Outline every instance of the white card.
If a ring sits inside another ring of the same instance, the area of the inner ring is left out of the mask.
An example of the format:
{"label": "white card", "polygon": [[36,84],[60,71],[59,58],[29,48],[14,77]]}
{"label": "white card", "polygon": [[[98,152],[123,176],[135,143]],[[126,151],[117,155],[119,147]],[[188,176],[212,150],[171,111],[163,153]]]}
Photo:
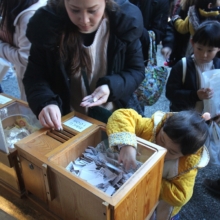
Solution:
{"label": "white card", "polygon": [[88,180],[86,181],[93,185],[95,186],[103,183],[103,176],[99,176],[93,179]]}
{"label": "white card", "polygon": [[91,171],[82,169],[80,172],[80,177],[85,180],[88,181],[88,180],[97,178],[97,174]]}
{"label": "white card", "polygon": [[70,173],[73,168],[73,162],[72,161],[67,165],[66,170],[68,170]]}
{"label": "white card", "polygon": [[0,95],[0,104],[4,104],[11,101],[13,100],[9,98],[2,95]]}
{"label": "white card", "polygon": [[92,123],[86,121],[75,116],[76,117],[74,117],[67,121],[63,123],[65,125],[71,128],[80,132],[81,132],[86,129],[92,125]]}

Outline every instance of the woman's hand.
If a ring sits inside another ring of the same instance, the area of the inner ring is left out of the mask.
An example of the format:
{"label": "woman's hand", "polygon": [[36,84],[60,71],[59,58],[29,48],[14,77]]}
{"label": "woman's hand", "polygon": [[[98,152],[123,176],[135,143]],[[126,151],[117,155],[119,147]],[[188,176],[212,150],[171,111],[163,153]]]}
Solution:
{"label": "woman's hand", "polygon": [[132,168],[136,169],[137,166],[136,161],[136,149],[134,147],[127,145],[128,146],[124,146],[121,148],[118,160],[119,163],[123,163],[123,165],[125,168],[125,170],[130,170],[128,169]]}
{"label": "woman's hand", "polygon": [[161,54],[164,56],[165,60],[169,60],[170,56],[172,52],[172,49],[168,47],[163,47],[161,50]]}
{"label": "woman's hand", "polygon": [[38,117],[40,122],[43,127],[49,128],[53,128],[57,130],[58,130],[62,129],[61,120],[61,114],[60,110],[58,106],[53,104],[51,104],[43,108]]}
{"label": "woman's hand", "polygon": [[204,89],[203,87],[203,89],[199,89],[197,92],[197,94],[200,100],[209,99],[211,99],[213,96],[213,90],[209,88]]}
{"label": "woman's hand", "polygon": [[220,122],[220,114],[217,115],[212,118],[211,117],[210,113],[206,112],[201,116],[206,120],[204,121],[209,121],[210,120],[216,122],[218,125]]}
{"label": "woman's hand", "polygon": [[98,106],[102,104],[107,102],[110,92],[110,90],[108,86],[109,85],[104,85],[97,87],[93,93],[91,95],[84,97],[80,105],[80,106],[85,107],[89,107]]}

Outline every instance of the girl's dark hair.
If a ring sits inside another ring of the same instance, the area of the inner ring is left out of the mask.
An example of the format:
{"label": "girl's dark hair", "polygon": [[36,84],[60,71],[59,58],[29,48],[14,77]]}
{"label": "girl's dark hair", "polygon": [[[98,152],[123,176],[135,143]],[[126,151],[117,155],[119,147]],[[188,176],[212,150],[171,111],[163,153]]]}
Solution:
{"label": "girl's dark hair", "polygon": [[0,0],[0,14],[2,18],[0,26],[2,29],[4,24],[5,25],[4,27],[7,31],[8,34],[13,35],[15,30],[13,23],[18,14],[29,7],[39,1],[37,0]]}
{"label": "girl's dark hair", "polygon": [[214,6],[213,7],[216,5],[216,1],[218,0],[196,0],[195,5],[195,6],[198,10],[199,8],[205,10],[209,9],[208,8],[208,4],[210,3]]}
{"label": "girl's dark hair", "polygon": [[199,43],[199,44],[211,47],[216,47],[220,48],[220,23],[217,21],[213,21],[213,20],[211,21],[206,21],[200,24],[193,37],[192,36],[192,41],[195,43]]}
{"label": "girl's dark hair", "polygon": [[207,124],[204,119],[203,119],[199,113],[193,110],[188,110],[190,111],[183,111],[176,113],[175,113],[167,119],[164,125],[163,130],[171,140],[175,143],[179,144],[181,149],[181,153],[184,155],[196,153],[195,152],[204,145],[209,136],[209,129]]}
{"label": "girl's dark hair", "polygon": [[[91,67],[91,61],[89,55],[84,51],[83,46],[82,39],[78,30],[78,27],[71,22],[67,14],[64,3],[64,0],[48,0],[48,5],[53,8],[56,12],[57,13],[65,19],[63,26],[62,36],[60,42],[60,51],[61,57],[65,63],[69,64],[71,69],[71,74],[75,74],[79,71],[81,67],[85,66],[87,70],[88,73],[90,73],[92,68]],[[118,7],[114,0],[109,0],[107,1],[106,2],[106,9],[109,10],[114,10]]]}

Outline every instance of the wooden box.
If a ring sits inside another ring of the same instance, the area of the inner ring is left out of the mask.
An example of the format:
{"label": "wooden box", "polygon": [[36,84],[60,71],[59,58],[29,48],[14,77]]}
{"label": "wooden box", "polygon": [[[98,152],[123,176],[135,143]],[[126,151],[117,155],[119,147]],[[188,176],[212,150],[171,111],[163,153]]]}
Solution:
{"label": "wooden box", "polygon": [[[92,131],[97,125],[104,126],[105,124],[81,114],[76,112],[73,112],[62,118],[63,126],[64,131],[60,132],[53,130],[43,128],[33,133],[15,144],[18,152],[19,157],[22,167],[23,178],[25,186],[25,189],[29,197],[38,200],[42,205],[47,204],[47,198],[48,192],[45,191],[45,167],[42,166],[43,163],[47,164],[51,157],[61,152],[77,141],[84,137],[88,133]],[[82,128],[80,126],[75,129],[68,127],[65,123],[70,121],[74,118],[77,118],[90,125]],[[83,129],[83,132],[80,131]]]}
{"label": "wooden box", "polygon": [[[165,152],[165,149],[139,138],[138,139],[138,151],[140,154],[137,159],[144,163],[133,175],[113,196],[109,196],[87,182],[67,171],[65,168],[69,163],[81,155],[88,146],[95,146],[103,140],[107,138],[104,124],[98,122],[85,116],[79,115],[86,120],[91,120],[95,123],[84,131],[76,133],[74,137],[62,143],[50,137],[44,140],[47,130],[41,130],[16,143],[24,177],[24,182],[28,195],[51,212],[62,219],[82,219],[90,220],[113,219],[117,220],[126,219],[148,219],[157,204],[159,196]],[[70,129],[66,132],[77,132]],[[69,119],[68,115],[63,122]],[[65,130],[67,129],[64,125]]]}

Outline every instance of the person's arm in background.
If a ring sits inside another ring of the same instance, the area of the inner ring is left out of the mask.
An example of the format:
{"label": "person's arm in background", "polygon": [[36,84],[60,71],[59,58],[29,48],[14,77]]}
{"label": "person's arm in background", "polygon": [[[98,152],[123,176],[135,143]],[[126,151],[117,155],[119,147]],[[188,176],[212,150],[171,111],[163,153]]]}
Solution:
{"label": "person's arm in background", "polygon": [[166,34],[162,41],[163,48],[162,46],[161,52],[165,59],[165,60],[169,60],[174,47],[175,47],[175,29],[174,29],[172,21],[169,21],[167,24],[166,30]]}
{"label": "person's arm in background", "polygon": [[[167,25],[166,30],[166,34],[162,41],[163,48],[161,50],[162,55],[164,56],[165,60],[170,61],[175,63],[169,63],[169,65],[173,66],[178,60],[175,59],[178,57],[179,57],[177,53],[183,54],[180,51],[182,47],[180,44],[184,42],[184,46],[187,36],[190,34],[183,35],[177,32],[172,21],[173,20],[170,20]],[[177,15],[184,19],[187,17],[187,12],[189,11],[182,10],[182,8],[180,5],[179,7],[175,9],[175,15]],[[175,60],[170,60],[170,58],[173,59]]]}
{"label": "person's arm in background", "polygon": [[1,40],[0,41],[0,57],[3,58],[11,63],[15,65],[26,66],[28,61],[29,52],[31,44],[27,38],[26,35],[27,23],[28,25],[29,20],[33,15],[36,12],[34,11],[27,11],[29,12],[23,14],[20,18],[17,24],[16,29],[16,33],[18,36],[18,40],[17,38],[18,44],[19,45],[13,46]]}
{"label": "person's arm in background", "polygon": [[[154,10],[151,15],[152,15],[152,18],[150,18],[151,22],[150,21],[149,27],[145,27],[148,29],[154,31],[154,32],[156,36],[156,43],[159,44],[165,36],[167,23],[168,19],[169,9],[169,0],[163,0],[159,1],[153,0],[152,5],[153,3],[153,6],[152,6]],[[155,3],[157,5],[154,5]]]}
{"label": "person's arm in background", "polygon": [[190,31],[189,26],[189,19],[188,15],[185,19],[186,20],[184,20],[180,18],[182,17],[178,16],[179,17],[175,16],[172,18],[173,24],[174,22],[174,26],[176,30],[176,31],[182,34],[185,34],[189,32]]}
{"label": "person's arm in background", "polygon": [[142,13],[144,25],[144,27],[142,35],[140,39],[142,44],[143,50],[144,60],[148,60],[148,50],[150,41],[148,31],[151,30],[155,33],[156,37],[156,42],[158,45],[165,35],[167,22],[168,21],[169,5],[169,0],[144,0],[138,5],[137,1],[133,0],[131,0],[131,2],[139,7]]}

